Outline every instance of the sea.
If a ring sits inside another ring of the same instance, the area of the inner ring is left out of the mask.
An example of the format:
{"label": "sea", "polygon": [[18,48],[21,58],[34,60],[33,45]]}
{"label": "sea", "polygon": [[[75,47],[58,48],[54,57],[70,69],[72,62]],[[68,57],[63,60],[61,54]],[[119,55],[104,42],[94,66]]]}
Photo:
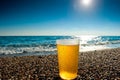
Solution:
{"label": "sea", "polygon": [[37,55],[41,55],[56,54],[57,50],[56,45],[56,40],[63,39],[72,39],[76,38],[80,40],[80,47],[79,52],[83,52],[90,51],[99,50],[115,48],[120,48],[120,36],[94,36],[88,35],[90,36],[83,35],[81,36],[0,36],[0,57],[5,56],[20,56]]}

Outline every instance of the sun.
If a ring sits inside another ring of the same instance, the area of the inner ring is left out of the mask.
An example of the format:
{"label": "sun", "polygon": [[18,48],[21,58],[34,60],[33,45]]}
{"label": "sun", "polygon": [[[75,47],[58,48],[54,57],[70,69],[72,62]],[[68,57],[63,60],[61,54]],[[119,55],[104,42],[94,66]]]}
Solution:
{"label": "sun", "polygon": [[81,0],[81,4],[85,6],[90,6],[92,4],[92,0]]}
{"label": "sun", "polygon": [[73,0],[75,1],[74,6],[75,9],[78,10],[89,10],[87,11],[94,9],[94,8],[96,5],[96,0]]}

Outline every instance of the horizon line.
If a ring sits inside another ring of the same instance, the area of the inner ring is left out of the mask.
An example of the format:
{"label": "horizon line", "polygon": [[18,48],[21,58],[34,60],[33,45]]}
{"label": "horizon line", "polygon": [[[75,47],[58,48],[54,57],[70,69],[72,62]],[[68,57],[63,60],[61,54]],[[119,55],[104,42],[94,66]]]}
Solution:
{"label": "horizon line", "polygon": [[120,35],[88,35],[84,34],[86,35],[0,35],[1,36],[120,36]]}

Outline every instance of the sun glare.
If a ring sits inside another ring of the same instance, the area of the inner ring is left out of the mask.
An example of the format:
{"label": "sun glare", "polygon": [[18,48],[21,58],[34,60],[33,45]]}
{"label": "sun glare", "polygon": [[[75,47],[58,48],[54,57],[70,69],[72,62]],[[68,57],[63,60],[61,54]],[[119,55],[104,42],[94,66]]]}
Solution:
{"label": "sun glare", "polygon": [[85,6],[88,6],[92,4],[92,0],[81,0],[81,4]]}

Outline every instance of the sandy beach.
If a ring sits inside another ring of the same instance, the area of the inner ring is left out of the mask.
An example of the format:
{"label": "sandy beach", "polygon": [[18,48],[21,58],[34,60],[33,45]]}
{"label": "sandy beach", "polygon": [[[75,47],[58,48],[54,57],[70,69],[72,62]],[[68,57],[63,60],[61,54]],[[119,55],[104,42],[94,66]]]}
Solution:
{"label": "sandy beach", "polygon": [[[59,77],[58,62],[57,58],[57,54],[53,54],[49,55],[33,56],[29,56],[15,57],[17,56],[11,57],[0,57],[0,80],[35,80],[62,80]],[[95,80],[106,79],[108,80],[113,79],[120,80],[120,48],[115,48],[117,49],[100,50],[96,51],[82,52],[80,53],[79,60],[78,77],[77,76],[76,80],[85,79],[91,79]]]}

